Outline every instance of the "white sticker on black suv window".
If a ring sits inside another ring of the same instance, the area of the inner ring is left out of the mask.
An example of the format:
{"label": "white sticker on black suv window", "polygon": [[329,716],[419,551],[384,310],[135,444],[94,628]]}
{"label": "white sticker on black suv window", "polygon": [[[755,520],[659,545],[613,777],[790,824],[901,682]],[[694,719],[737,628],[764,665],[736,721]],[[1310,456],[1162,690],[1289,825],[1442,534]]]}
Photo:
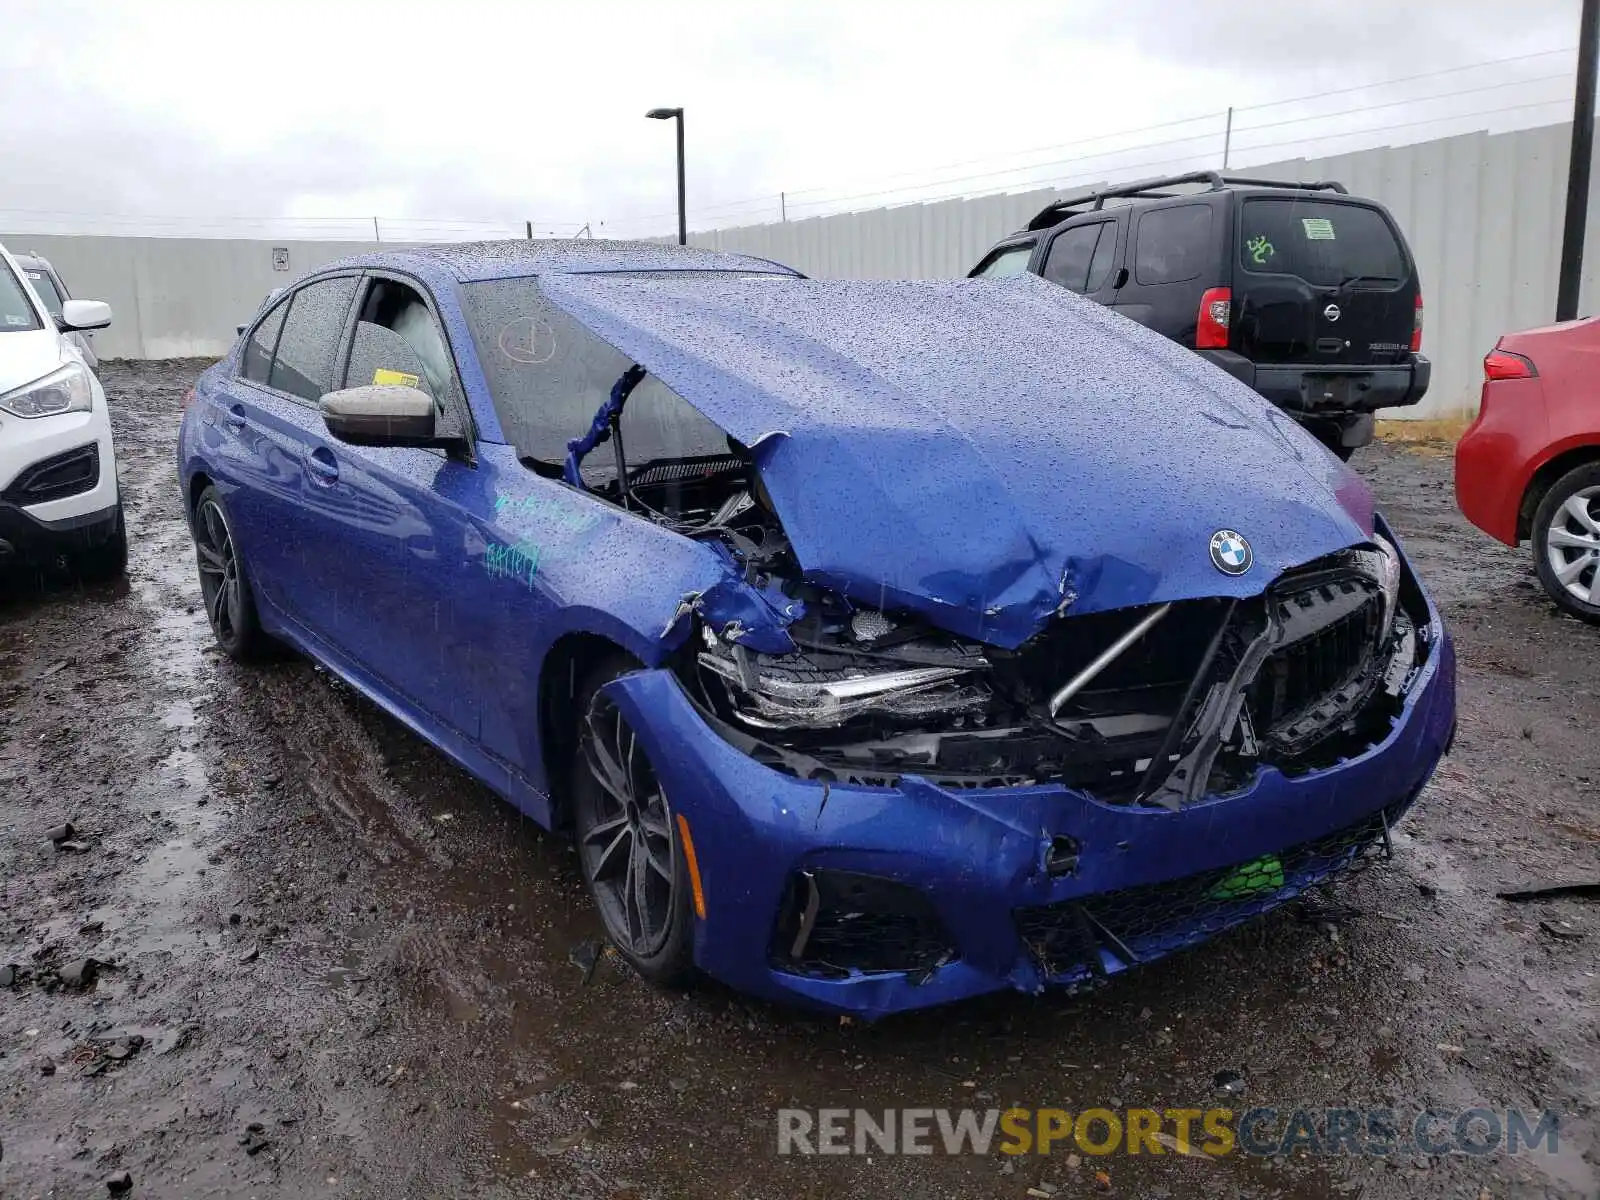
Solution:
{"label": "white sticker on black suv window", "polygon": [[1324,218],[1302,218],[1302,223],[1307,240],[1336,240],[1335,231],[1330,219]]}

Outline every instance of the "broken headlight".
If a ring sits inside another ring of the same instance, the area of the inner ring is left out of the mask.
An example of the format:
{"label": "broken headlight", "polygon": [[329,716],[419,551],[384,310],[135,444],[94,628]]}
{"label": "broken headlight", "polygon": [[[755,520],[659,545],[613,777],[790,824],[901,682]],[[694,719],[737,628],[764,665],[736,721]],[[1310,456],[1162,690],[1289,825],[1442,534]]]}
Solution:
{"label": "broken headlight", "polygon": [[991,694],[978,675],[988,665],[979,654],[959,665],[931,665],[889,661],[839,652],[803,650],[788,655],[764,655],[724,641],[712,629],[702,626],[703,648],[697,657],[700,668],[722,686],[733,715],[749,726],[764,728],[830,728],[867,715],[909,718],[977,712],[986,707]]}
{"label": "broken headlight", "polygon": [[1366,552],[1363,557],[1368,561],[1370,572],[1380,585],[1384,598],[1383,635],[1387,635],[1392,626],[1398,606],[1403,570],[1402,561],[1396,547],[1381,535],[1375,533],[1372,540],[1378,549],[1374,552]]}

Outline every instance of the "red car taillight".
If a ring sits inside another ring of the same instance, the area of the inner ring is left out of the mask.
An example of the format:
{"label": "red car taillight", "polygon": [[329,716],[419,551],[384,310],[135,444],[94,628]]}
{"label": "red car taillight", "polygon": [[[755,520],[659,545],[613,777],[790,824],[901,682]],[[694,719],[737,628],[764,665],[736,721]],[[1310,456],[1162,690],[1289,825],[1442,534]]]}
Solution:
{"label": "red car taillight", "polygon": [[1203,293],[1197,316],[1196,349],[1224,349],[1228,346],[1231,309],[1231,289],[1224,287],[1213,287]]}
{"label": "red car taillight", "polygon": [[1424,304],[1420,289],[1416,297],[1414,311],[1414,324],[1410,347],[1411,352],[1419,352],[1421,348],[1424,319]]}
{"label": "red car taillight", "polygon": [[1521,355],[1496,348],[1486,355],[1483,362],[1484,373],[1487,381],[1536,378],[1538,373],[1532,361]]}

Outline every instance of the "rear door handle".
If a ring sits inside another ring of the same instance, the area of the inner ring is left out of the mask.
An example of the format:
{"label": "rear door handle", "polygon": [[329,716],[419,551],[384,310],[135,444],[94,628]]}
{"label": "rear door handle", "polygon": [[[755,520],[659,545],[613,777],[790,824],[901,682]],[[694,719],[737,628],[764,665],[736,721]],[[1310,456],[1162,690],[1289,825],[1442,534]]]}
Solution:
{"label": "rear door handle", "polygon": [[238,433],[243,431],[247,422],[245,410],[240,404],[234,404],[228,409],[224,418],[225,424],[231,431]]}
{"label": "rear door handle", "polygon": [[331,451],[320,445],[307,455],[305,460],[314,480],[325,485],[334,483],[340,477],[337,461]]}

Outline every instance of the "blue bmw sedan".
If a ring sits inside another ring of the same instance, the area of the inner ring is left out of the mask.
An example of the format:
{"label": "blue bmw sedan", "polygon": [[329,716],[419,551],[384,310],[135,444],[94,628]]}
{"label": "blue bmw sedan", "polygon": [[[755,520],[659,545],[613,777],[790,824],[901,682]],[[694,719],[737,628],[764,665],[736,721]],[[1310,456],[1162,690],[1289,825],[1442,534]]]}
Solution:
{"label": "blue bmw sedan", "polygon": [[870,1017],[1005,988],[1079,987],[1208,938],[1388,849],[1390,831],[1427,782],[1455,733],[1454,653],[1436,610],[1359,479],[1253,391],[1154,333],[1036,278],[915,282],[816,281],[756,258],[648,244],[509,242],[372,253],[322,269],[268,300],[227,357],[200,376],[182,426],[178,463],[206,610],[221,649],[242,661],[283,643],[317,660],[541,824],[575,839],[583,877],[616,950],[649,981],[678,982],[701,970],[747,992]]}

